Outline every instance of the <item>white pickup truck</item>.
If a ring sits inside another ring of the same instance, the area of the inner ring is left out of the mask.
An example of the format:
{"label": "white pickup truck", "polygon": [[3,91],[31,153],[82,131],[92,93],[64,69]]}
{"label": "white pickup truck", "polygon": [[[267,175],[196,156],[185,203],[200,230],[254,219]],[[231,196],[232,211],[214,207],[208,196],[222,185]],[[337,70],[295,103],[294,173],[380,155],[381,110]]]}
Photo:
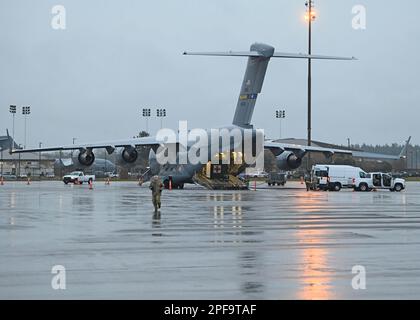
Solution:
{"label": "white pickup truck", "polygon": [[370,191],[374,189],[388,189],[392,192],[397,191],[395,192],[400,192],[406,188],[406,183],[404,179],[398,178],[394,178],[389,174],[377,172],[367,174],[365,177],[356,177],[353,181],[354,187],[356,191]]}
{"label": "white pickup truck", "polygon": [[86,175],[81,171],[74,171],[76,172],[72,172],[69,174],[64,176],[63,178],[63,182],[66,184],[70,183],[81,184],[84,182],[91,182],[95,181],[95,175]]}

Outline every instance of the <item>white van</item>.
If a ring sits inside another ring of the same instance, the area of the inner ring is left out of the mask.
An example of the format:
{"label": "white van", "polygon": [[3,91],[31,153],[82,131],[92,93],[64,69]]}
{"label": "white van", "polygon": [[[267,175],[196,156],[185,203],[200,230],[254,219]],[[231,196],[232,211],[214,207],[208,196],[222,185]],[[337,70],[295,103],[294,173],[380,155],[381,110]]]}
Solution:
{"label": "white van", "polygon": [[339,191],[343,188],[354,188],[354,183],[356,178],[365,178],[369,176],[367,173],[360,168],[346,165],[314,165],[312,169],[312,177],[317,180],[318,188],[322,190]]}

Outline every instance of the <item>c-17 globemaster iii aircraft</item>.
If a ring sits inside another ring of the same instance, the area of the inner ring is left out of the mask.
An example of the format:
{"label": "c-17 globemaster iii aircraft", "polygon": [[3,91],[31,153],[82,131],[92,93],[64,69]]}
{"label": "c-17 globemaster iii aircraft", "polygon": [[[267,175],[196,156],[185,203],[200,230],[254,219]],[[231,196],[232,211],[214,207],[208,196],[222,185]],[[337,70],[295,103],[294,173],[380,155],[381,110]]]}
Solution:
{"label": "c-17 globemaster iii aircraft", "polygon": [[[356,60],[352,58],[315,55],[295,54],[276,52],[273,47],[265,44],[257,43],[251,46],[250,51],[244,52],[202,52],[192,53],[184,52],[184,55],[247,57],[248,62],[232,124],[218,129],[219,136],[215,137],[219,147],[214,150],[208,141],[214,141],[214,129],[205,130],[206,137],[197,143],[196,137],[190,137],[188,129],[184,138],[179,135],[172,140],[159,134],[155,137],[136,138],[124,140],[63,146],[35,149],[23,149],[15,150],[11,149],[11,153],[36,152],[43,152],[63,150],[79,150],[78,161],[85,166],[91,166],[95,159],[93,149],[105,148],[110,155],[118,148],[122,148],[121,157],[126,163],[134,163],[138,156],[137,147],[150,146],[149,163],[152,173],[157,174],[164,178],[164,183],[167,188],[170,180],[173,188],[183,188],[184,183],[197,182],[207,187],[211,187],[210,179],[229,176],[228,183],[237,184],[239,180],[234,178],[245,169],[247,165],[240,161],[234,164],[223,162],[222,158],[234,159],[239,157],[242,159],[247,156],[244,146],[248,142],[251,146],[252,153],[256,155],[258,137],[261,137],[261,131],[256,130],[251,123],[253,113],[258,96],[261,92],[268,65],[271,58],[299,59],[348,60]],[[278,168],[282,170],[295,170],[301,166],[303,157],[308,153],[319,152],[330,158],[335,154],[344,154],[367,158],[397,160],[403,157],[404,149],[399,156],[395,156],[358,152],[347,150],[280,143],[262,138],[263,149],[268,149],[275,155]],[[234,139],[230,137],[225,141],[220,133],[224,131],[239,133],[240,139]],[[202,156],[206,153],[205,161],[191,161],[186,155],[192,153]],[[174,154],[173,160],[166,163],[160,161],[162,154],[168,154],[172,150]]]}

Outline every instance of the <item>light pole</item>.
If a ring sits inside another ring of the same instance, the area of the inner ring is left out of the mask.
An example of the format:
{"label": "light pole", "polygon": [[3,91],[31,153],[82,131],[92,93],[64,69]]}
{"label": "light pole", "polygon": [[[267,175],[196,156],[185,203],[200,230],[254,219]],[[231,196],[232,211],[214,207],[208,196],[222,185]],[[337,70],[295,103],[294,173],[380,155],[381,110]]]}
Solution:
{"label": "light pole", "polygon": [[3,177],[3,159],[4,161],[3,156],[3,147],[1,147],[1,177]]}
{"label": "light pole", "polygon": [[15,105],[10,105],[9,110],[9,111],[12,115],[13,119],[12,134],[13,141],[12,144],[12,149],[14,148],[15,132],[15,119],[16,109],[17,109]]}
{"label": "light pole", "polygon": [[[41,179],[41,152],[39,152],[39,179]],[[42,147],[42,142],[39,142],[39,149],[43,148]]]}
{"label": "light pole", "polygon": [[157,111],[157,117],[160,118],[160,127],[162,130],[163,124],[163,118],[166,117],[166,109],[159,109],[155,110]]}
{"label": "light pole", "polygon": [[30,106],[24,106],[26,107],[22,107],[22,113],[24,116],[24,149],[26,149],[27,145],[27,116],[31,113],[30,108]]}
{"label": "light pole", "polygon": [[279,119],[279,139],[283,138],[282,137],[281,123],[282,119],[285,119],[286,115],[286,111],[284,110],[276,110],[276,118]]}
{"label": "light pole", "polygon": [[149,133],[148,126],[148,120],[151,116],[151,109],[149,108],[146,108],[142,109],[142,114],[143,116],[146,120],[146,132]]}
{"label": "light pole", "polygon": [[411,168],[409,169],[414,169],[414,151],[411,151]]}
{"label": "light pole", "polygon": [[59,154],[59,166],[60,178],[61,178],[63,174],[61,173],[63,173],[62,170],[63,169],[62,166],[62,152],[60,149]]}
{"label": "light pole", "polygon": [[[78,139],[75,137],[73,137],[72,140],[72,144],[74,145],[76,140]],[[71,156],[73,159],[74,150],[72,150],[71,152]]]}
{"label": "light pole", "polygon": [[[19,153],[18,160],[18,178],[20,178],[21,174],[21,153]],[[21,144],[18,145],[19,149],[23,149],[22,148]]]}
{"label": "light pole", "polygon": [[[311,131],[312,127],[311,122],[312,108],[311,104],[312,100],[311,97],[312,93],[311,72],[311,59],[308,59],[308,106],[307,133],[308,137],[307,141],[309,147],[312,143]],[[306,20],[308,21],[308,54],[311,55],[312,49],[312,21],[314,21],[316,17],[313,8],[314,5],[313,0],[309,0],[304,4],[307,8]],[[307,170],[310,171],[311,160],[310,153],[308,153],[307,164]]]}

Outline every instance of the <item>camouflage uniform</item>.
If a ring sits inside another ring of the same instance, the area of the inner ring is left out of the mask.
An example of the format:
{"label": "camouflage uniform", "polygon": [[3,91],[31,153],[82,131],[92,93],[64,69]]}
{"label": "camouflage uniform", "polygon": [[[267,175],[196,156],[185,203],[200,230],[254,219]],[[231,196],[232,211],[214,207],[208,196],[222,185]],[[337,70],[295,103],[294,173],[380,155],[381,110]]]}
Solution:
{"label": "camouflage uniform", "polygon": [[149,187],[152,191],[152,199],[155,210],[156,212],[161,206],[161,195],[163,187],[163,185],[159,177],[157,176],[153,176],[150,182],[150,187]]}

